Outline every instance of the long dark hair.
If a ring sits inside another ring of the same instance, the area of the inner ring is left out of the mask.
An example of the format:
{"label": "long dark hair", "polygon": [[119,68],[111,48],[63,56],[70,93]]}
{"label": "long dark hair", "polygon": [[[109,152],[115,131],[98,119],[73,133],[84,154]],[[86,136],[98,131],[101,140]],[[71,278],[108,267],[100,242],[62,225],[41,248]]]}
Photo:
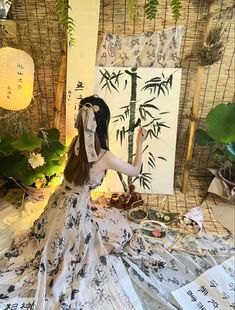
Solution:
{"label": "long dark hair", "polygon": [[[84,135],[83,124],[82,119],[78,119],[78,136],[75,136],[69,147],[67,164],[64,171],[64,175],[65,179],[76,186],[80,186],[84,185],[88,182],[90,174],[90,170],[92,163],[88,163],[88,161],[85,149]],[[104,100],[96,96],[91,96],[85,98],[81,100],[79,108],[80,109],[84,106],[89,104],[93,106],[95,105],[99,107],[99,111],[95,112],[95,116],[97,125],[95,136],[95,147],[97,155],[101,154],[100,153],[101,149],[107,150],[109,149],[108,132],[108,127],[110,119],[110,111],[107,105]],[[75,155],[74,150],[75,145],[78,137],[79,137],[79,151],[78,156]]]}

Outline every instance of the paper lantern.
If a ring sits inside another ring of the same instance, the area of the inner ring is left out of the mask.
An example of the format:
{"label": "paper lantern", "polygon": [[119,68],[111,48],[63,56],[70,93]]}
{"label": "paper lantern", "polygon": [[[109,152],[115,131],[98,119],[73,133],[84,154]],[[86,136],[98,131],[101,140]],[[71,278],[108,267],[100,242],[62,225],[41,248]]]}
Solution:
{"label": "paper lantern", "polygon": [[0,107],[5,109],[12,110],[20,110],[26,108],[30,104],[32,97],[33,91],[34,69],[34,64],[33,60],[31,56],[25,52],[21,50],[8,47],[3,47],[5,48],[0,48]]}

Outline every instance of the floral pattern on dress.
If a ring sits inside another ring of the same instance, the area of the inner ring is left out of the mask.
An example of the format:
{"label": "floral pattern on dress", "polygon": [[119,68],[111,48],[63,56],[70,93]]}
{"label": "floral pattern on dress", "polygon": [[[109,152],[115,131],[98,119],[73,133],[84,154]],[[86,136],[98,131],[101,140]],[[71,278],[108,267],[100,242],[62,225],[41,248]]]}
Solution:
{"label": "floral pattern on dress", "polygon": [[[23,309],[42,310],[75,310],[79,309],[92,310],[120,309],[124,310],[161,309],[177,309],[177,305],[172,297],[171,292],[194,280],[198,276],[216,264],[221,263],[235,253],[232,236],[203,236],[198,242],[210,253],[205,257],[184,253],[170,252],[159,244],[153,244],[146,241],[138,229],[132,231],[127,220],[120,211],[114,208],[103,208],[105,217],[97,218],[92,211],[89,195],[90,190],[99,185],[102,180],[97,178],[93,174],[89,184],[83,187],[74,187],[68,183],[64,183],[52,194],[44,211],[36,221],[31,229],[23,234],[15,234],[10,248],[0,260],[0,310],[19,310]],[[168,238],[175,239],[175,232],[169,232]]]}
{"label": "floral pattern on dress", "polygon": [[[0,309],[21,309],[25,300],[31,300],[31,306],[35,309],[45,310],[54,309],[101,309],[114,308],[116,303],[123,309],[135,309],[136,299],[130,297],[120,284],[118,273],[112,263],[113,258],[109,254],[108,246],[112,245],[114,249],[123,247],[131,238],[131,230],[125,218],[120,215],[113,221],[105,229],[96,220],[91,210],[90,195],[90,190],[96,188],[102,180],[91,179],[87,185],[82,187],[76,187],[66,182],[53,193],[44,211],[27,233],[14,236],[10,249],[0,261]],[[120,258],[115,258],[120,261]]]}

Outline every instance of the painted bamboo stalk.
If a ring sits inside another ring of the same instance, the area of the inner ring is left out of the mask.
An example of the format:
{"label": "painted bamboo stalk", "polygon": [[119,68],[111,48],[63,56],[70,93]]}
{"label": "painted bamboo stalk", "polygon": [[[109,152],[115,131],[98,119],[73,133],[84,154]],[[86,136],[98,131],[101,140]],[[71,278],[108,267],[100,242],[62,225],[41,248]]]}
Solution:
{"label": "painted bamboo stalk", "polygon": [[[204,68],[202,65],[198,65],[197,70],[196,77],[196,81],[193,102],[191,112],[190,122],[189,135],[187,148],[186,161],[183,174],[183,179],[182,192],[185,193],[187,192],[189,177],[190,170],[190,166],[192,158],[197,125],[199,108],[200,104],[200,94],[202,82],[202,80]],[[212,12],[212,5],[213,7],[212,3],[209,7],[208,14],[208,18],[203,38],[203,45],[206,44],[206,40],[211,26],[212,18],[211,14]]]}
{"label": "painted bamboo stalk", "polygon": [[58,129],[59,129],[60,123],[61,108],[63,97],[65,84],[66,78],[66,58],[67,60],[66,54],[66,50],[65,48],[62,52],[58,78],[56,92],[55,96],[54,117],[54,127]]}
{"label": "painted bamboo stalk", "polygon": [[[134,151],[133,152],[134,137],[135,117],[136,106],[137,96],[137,69],[132,67],[131,72],[127,70],[125,72],[131,76],[131,95],[129,107],[130,107],[129,112],[130,117],[129,118],[128,138],[128,163],[130,163],[132,164],[133,155]],[[130,176],[128,176],[128,185],[132,183],[132,177]]]}
{"label": "painted bamboo stalk", "polygon": [[126,193],[128,190],[127,184],[126,184],[122,174],[119,172],[117,172],[119,178],[121,183],[122,183],[123,188]]}

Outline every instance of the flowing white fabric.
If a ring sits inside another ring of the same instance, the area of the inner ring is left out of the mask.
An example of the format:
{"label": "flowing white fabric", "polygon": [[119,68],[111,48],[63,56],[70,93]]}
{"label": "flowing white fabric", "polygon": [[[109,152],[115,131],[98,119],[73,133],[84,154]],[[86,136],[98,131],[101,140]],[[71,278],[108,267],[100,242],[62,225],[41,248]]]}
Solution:
{"label": "flowing white fabric", "polygon": [[[195,248],[197,243],[208,251],[208,255],[204,257],[177,252],[171,253],[159,244],[152,245],[145,240],[138,229],[133,233],[128,223],[119,210],[112,208],[102,208],[103,218],[95,218],[96,206],[90,204],[89,191],[101,183],[101,177],[91,173],[91,179],[88,185],[83,187],[75,187],[66,182],[52,194],[45,210],[37,220],[29,231],[23,234],[15,234],[10,248],[0,262],[0,310],[10,309],[19,310],[24,309],[43,310],[70,309],[99,310],[114,309],[118,310],[165,309],[177,309],[177,305],[171,294],[172,291],[192,281],[202,273],[218,263],[222,262],[235,253],[231,236],[222,237],[214,236],[210,238],[203,236],[201,240],[192,241],[189,245],[191,251]],[[170,232],[168,236],[169,240],[175,239],[175,232]]]}
{"label": "flowing white fabric", "polygon": [[69,309],[142,309],[141,303],[132,286],[131,281],[123,264],[121,258],[110,255],[106,255],[113,249],[121,249],[131,237],[131,230],[127,222],[120,213],[116,213],[112,221],[113,225],[109,225],[108,229],[101,227],[92,215],[90,204],[89,191],[101,183],[101,179],[91,173],[92,177],[88,185],[81,187],[76,187],[66,182],[53,193],[44,211],[28,232],[14,236],[12,245],[1,260],[0,267],[0,309],[24,309],[27,304],[28,309],[46,310]]}

